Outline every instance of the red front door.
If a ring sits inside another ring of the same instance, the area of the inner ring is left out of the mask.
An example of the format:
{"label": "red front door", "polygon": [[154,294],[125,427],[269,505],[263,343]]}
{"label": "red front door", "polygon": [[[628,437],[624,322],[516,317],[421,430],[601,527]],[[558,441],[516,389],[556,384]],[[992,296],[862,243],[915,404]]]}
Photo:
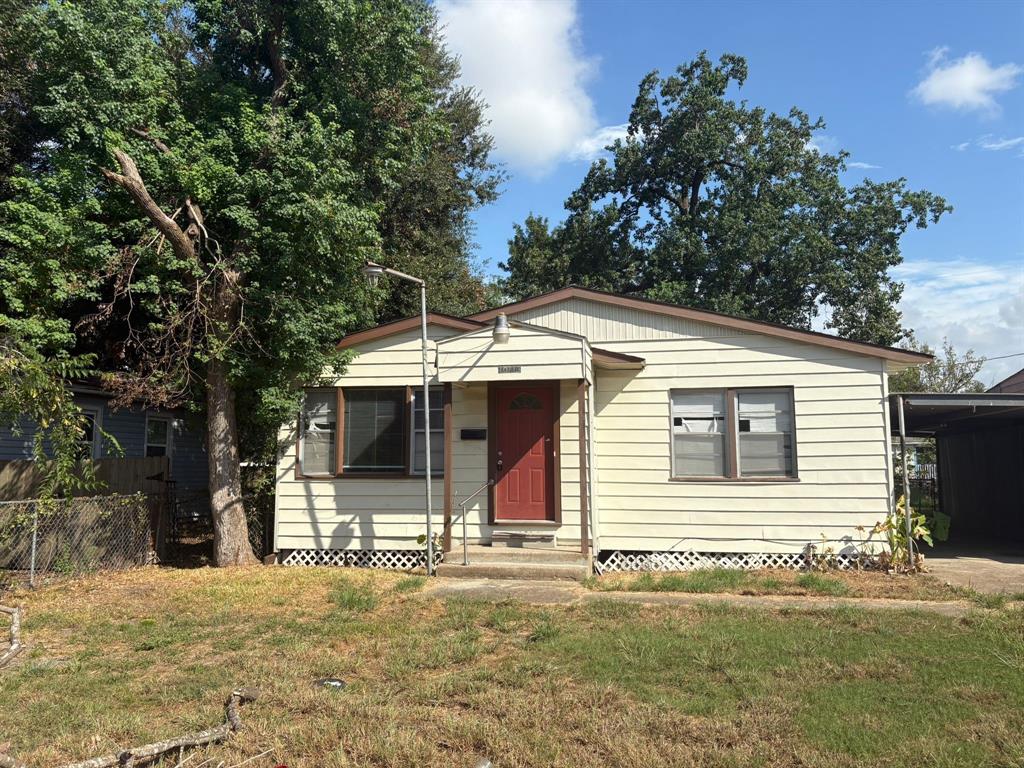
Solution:
{"label": "red front door", "polygon": [[556,389],[549,385],[528,384],[521,386],[502,386],[497,389],[495,399],[496,416],[495,477],[495,519],[500,520],[554,520],[554,464],[555,458],[554,432]]}

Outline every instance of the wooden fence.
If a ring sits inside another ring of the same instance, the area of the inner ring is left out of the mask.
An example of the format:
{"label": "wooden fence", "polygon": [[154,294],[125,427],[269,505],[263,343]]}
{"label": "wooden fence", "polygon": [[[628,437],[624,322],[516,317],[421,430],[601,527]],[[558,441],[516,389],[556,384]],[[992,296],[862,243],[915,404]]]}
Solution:
{"label": "wooden fence", "polygon": [[[112,494],[129,494],[141,492],[151,496],[166,494],[166,481],[170,479],[168,457],[146,457],[142,458],[109,458],[93,460],[97,478],[102,484],[98,489],[77,490],[72,496],[88,496]],[[0,501],[10,501],[36,498],[42,483],[46,467],[44,463],[27,460],[0,461]]]}

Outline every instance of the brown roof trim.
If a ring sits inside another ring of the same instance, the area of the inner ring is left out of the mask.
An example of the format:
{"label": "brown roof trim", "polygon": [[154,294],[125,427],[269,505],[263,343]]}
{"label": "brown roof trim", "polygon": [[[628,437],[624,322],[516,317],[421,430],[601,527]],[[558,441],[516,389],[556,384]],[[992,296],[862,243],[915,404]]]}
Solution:
{"label": "brown roof trim", "polygon": [[871,343],[849,340],[823,333],[799,329],[769,322],[752,320],[707,310],[695,309],[644,298],[627,296],[574,285],[471,315],[467,319],[482,321],[490,320],[500,312],[508,314],[525,311],[571,298],[578,298],[685,319],[699,321],[756,333],[809,343],[904,363],[925,363],[932,359],[930,355]]}
{"label": "brown roof trim", "polygon": [[[343,349],[420,327],[421,317],[417,316],[401,319],[350,334],[337,343],[337,349]],[[436,325],[462,331],[477,330],[486,324],[472,319],[457,317],[440,313],[428,313],[427,318],[428,325]]]}
{"label": "brown roof trim", "polygon": [[594,359],[608,362],[637,364],[642,366],[646,362],[644,358],[594,347],[591,348]]}

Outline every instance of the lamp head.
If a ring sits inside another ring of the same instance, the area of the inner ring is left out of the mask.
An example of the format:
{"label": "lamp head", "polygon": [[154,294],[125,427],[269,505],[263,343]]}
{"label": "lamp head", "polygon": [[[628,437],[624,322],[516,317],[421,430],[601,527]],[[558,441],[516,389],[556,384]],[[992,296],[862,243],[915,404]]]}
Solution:
{"label": "lamp head", "polygon": [[371,261],[367,261],[363,269],[363,273],[370,288],[376,288],[380,278],[384,273],[384,269],[382,266]]}
{"label": "lamp head", "polygon": [[504,313],[499,313],[496,317],[493,332],[493,341],[497,344],[504,344],[508,343],[510,335],[510,329],[507,317]]}

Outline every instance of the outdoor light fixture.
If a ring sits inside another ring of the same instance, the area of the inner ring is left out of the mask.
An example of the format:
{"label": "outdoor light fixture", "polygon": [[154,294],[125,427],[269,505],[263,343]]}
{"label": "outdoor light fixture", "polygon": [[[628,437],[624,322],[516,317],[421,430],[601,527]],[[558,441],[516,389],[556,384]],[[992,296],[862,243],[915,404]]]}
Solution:
{"label": "outdoor light fixture", "polygon": [[363,272],[366,278],[368,283],[371,288],[376,288],[380,278],[384,273],[384,269],[382,266],[368,260],[363,268]]}
{"label": "outdoor light fixture", "polygon": [[425,280],[388,268],[368,260],[362,269],[370,288],[376,287],[381,277],[386,274],[418,285],[420,289],[421,305],[422,387],[424,414],[424,431],[425,449],[424,464],[426,521],[426,571],[428,576],[433,573],[434,559],[434,547],[432,525],[431,448],[429,380],[429,349],[427,329],[427,305]]}
{"label": "outdoor light fixture", "polygon": [[497,344],[504,344],[508,343],[510,335],[510,329],[507,317],[504,313],[499,313],[496,317],[493,332],[493,341]]}

